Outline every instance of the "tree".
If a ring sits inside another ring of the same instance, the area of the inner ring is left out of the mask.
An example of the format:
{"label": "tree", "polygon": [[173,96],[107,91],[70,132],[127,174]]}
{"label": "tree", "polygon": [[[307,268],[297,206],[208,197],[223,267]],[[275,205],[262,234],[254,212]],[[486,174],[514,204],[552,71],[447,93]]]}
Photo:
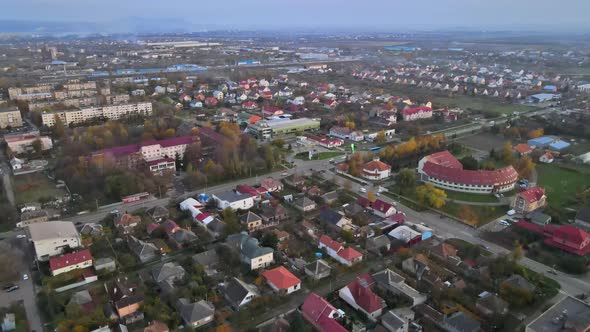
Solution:
{"label": "tree", "polygon": [[283,148],[283,147],[285,143],[286,142],[282,139],[276,139],[271,143],[274,145],[278,148]]}
{"label": "tree", "polygon": [[386,142],[386,138],[385,131],[381,130],[377,135],[375,139],[375,142],[379,144],[382,144]]}
{"label": "tree", "polygon": [[222,217],[225,224],[224,234],[226,236],[237,233],[240,231],[240,225],[236,213],[229,207],[222,211]]}
{"label": "tree", "polygon": [[54,125],[52,129],[53,134],[56,138],[60,139],[64,137],[66,128],[60,117],[56,114],[54,116]]}
{"label": "tree", "polygon": [[448,196],[447,195],[444,190],[436,188],[430,183],[425,183],[427,184],[421,186],[416,189],[416,194],[418,199],[421,203],[434,208],[439,209],[443,207],[446,203],[444,199]]}
{"label": "tree", "polygon": [[528,139],[532,139],[540,137],[544,135],[544,130],[543,128],[539,128],[534,130],[529,131],[527,135]]}
{"label": "tree", "polygon": [[458,217],[467,223],[471,225],[477,225],[479,222],[479,218],[477,214],[467,205],[461,205],[461,209],[459,210]]}
{"label": "tree", "polygon": [[348,129],[354,130],[356,127],[356,125],[354,121],[346,121],[345,123],[345,127],[350,128]]}
{"label": "tree", "polygon": [[403,191],[411,190],[415,187],[416,183],[416,174],[414,170],[408,168],[404,168],[399,171],[395,178],[396,182],[397,185],[400,190],[400,192],[405,192]]}
{"label": "tree", "polygon": [[514,160],[513,148],[511,142],[506,142],[503,146],[499,154],[500,160],[507,164],[512,164]]}
{"label": "tree", "polygon": [[466,156],[460,160],[461,164],[463,165],[464,169],[469,170],[478,170],[479,168],[479,164],[478,162],[473,156],[469,155],[470,156]]}
{"label": "tree", "polygon": [[518,241],[516,241],[513,249],[511,253],[511,257],[514,262],[515,260],[515,262],[519,260],[523,257],[523,251],[522,247]]}
{"label": "tree", "polygon": [[354,242],[354,236],[352,232],[353,231],[347,230],[342,230],[340,235],[346,243],[350,243]]}
{"label": "tree", "polygon": [[36,138],[31,144],[36,154],[38,155],[42,152],[43,144],[39,138]]}
{"label": "tree", "polygon": [[3,283],[12,282],[18,280],[19,276],[19,272],[25,267],[22,266],[23,258],[22,259],[23,253],[19,250],[15,249],[6,242],[2,242],[4,243],[0,243],[0,263],[3,268],[1,269],[0,274],[0,282]]}
{"label": "tree", "polygon": [[516,169],[520,177],[523,178],[531,180],[532,179],[535,168],[536,165],[528,155],[525,155],[519,160],[515,166]]}
{"label": "tree", "polygon": [[369,190],[371,191],[368,191],[367,196],[368,200],[371,202],[375,202],[376,198],[375,192],[373,190]]}
{"label": "tree", "polygon": [[277,246],[279,241],[277,236],[276,233],[272,232],[267,232],[262,238],[261,244],[266,247],[270,247],[274,249],[277,249]]}

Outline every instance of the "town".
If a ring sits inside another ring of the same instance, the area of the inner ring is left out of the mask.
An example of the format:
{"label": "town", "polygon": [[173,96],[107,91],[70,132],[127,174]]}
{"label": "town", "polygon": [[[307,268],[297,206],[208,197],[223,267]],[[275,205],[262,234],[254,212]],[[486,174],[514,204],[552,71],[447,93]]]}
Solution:
{"label": "town", "polygon": [[2,331],[108,332],[113,331],[404,331],[588,331],[590,325],[590,47],[576,40],[518,42],[498,32],[491,43],[469,34],[306,34],[226,33],[30,37],[0,34],[0,182],[0,265]]}

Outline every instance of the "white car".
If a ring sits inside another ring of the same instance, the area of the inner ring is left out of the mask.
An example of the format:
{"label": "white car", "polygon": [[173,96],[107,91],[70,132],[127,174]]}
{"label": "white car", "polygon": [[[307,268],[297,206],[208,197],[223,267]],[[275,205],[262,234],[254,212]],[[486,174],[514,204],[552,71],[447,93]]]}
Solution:
{"label": "white car", "polygon": [[499,224],[504,226],[508,226],[510,225],[507,221],[503,220],[502,219],[499,223]]}
{"label": "white car", "polygon": [[16,236],[17,239],[22,239],[26,238],[26,235],[22,234],[19,234],[17,235]]}
{"label": "white car", "polygon": [[28,274],[23,274],[23,280],[28,280],[29,278]]}
{"label": "white car", "polygon": [[368,191],[364,188],[362,187],[358,190],[362,193],[366,193]]}

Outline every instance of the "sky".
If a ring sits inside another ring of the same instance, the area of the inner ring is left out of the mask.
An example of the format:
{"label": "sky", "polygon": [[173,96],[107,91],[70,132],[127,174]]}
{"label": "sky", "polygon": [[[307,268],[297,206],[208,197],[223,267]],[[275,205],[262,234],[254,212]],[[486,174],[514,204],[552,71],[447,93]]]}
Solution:
{"label": "sky", "polygon": [[224,0],[218,1],[202,0],[1,0],[0,20],[27,20],[53,22],[87,22],[100,23],[113,29],[126,29],[138,21],[166,22],[185,24],[189,30],[210,27],[245,29],[292,28],[314,28],[357,29],[381,31],[393,29],[418,30],[431,30],[452,28],[579,31],[585,29],[590,32],[590,20],[587,15],[590,11],[590,0],[357,0]]}

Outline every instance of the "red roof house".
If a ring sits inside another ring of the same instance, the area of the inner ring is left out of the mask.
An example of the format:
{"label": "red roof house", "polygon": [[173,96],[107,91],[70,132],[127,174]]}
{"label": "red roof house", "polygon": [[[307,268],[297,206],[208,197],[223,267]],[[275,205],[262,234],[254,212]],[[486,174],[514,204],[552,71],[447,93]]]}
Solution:
{"label": "red roof house", "polygon": [[533,151],[533,147],[532,149],[528,144],[519,144],[515,146],[512,149],[518,152],[521,156],[529,154]]}
{"label": "red roof house", "polygon": [[391,204],[384,201],[380,199],[378,199],[372,204],[373,212],[373,213],[383,218],[387,218],[393,215],[397,212],[396,208]]}
{"label": "red roof house", "polygon": [[321,332],[348,332],[337,320],[344,316],[331,304],[323,298],[315,293],[311,293],[307,298],[301,307],[302,314],[303,318],[311,324],[315,328]]}
{"label": "red roof house", "polygon": [[339,290],[339,296],[350,305],[357,310],[361,311],[371,319],[374,319],[380,316],[384,307],[383,300],[372,291],[371,288],[374,283],[372,276],[367,273],[359,276],[355,280]]}
{"label": "red roof house", "polygon": [[263,272],[262,275],[267,281],[269,285],[274,291],[285,294],[290,294],[295,291],[299,290],[301,287],[301,280],[294,275],[288,270],[284,266],[279,266],[279,267]]}
{"label": "red roof house", "polygon": [[392,167],[389,165],[381,161],[377,157],[371,161],[364,164],[362,168],[362,176],[367,179],[372,180],[382,180],[386,179],[391,175],[391,171]]}
{"label": "red roof house", "polygon": [[50,268],[53,276],[63,273],[71,271],[77,269],[83,269],[92,266],[93,262],[93,258],[89,249],[85,249],[79,251],[63,255],[58,257],[54,257],[49,260]]}
{"label": "red roof house", "polygon": [[515,224],[519,227],[541,235],[545,237],[544,242],[545,244],[571,253],[580,256],[584,256],[590,254],[590,234],[589,234],[583,230],[571,225],[563,225],[559,226],[549,225],[541,226],[525,221],[520,221]]}
{"label": "red roof house", "polygon": [[352,266],[353,264],[362,260],[363,254],[351,247],[345,248],[342,244],[326,235],[322,235],[320,238],[318,248],[325,248],[328,255],[340,262],[340,263],[348,266]]}

